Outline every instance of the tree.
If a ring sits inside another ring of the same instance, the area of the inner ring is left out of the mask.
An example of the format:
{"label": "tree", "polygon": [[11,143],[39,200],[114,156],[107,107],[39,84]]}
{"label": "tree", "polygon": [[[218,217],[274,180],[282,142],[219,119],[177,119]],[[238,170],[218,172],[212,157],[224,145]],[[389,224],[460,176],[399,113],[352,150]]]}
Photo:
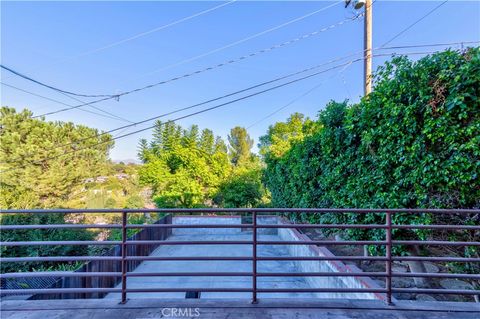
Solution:
{"label": "tree", "polygon": [[229,177],[220,186],[218,192],[214,198],[214,202],[218,205],[231,208],[254,207],[261,203],[265,195],[265,190],[262,184],[261,178],[262,174],[262,170],[259,160],[248,165],[236,168]]}
{"label": "tree", "polygon": [[238,126],[231,129],[229,136],[228,134],[229,149],[229,153],[232,163],[237,166],[246,161],[249,160],[252,154],[251,149],[253,145],[253,141],[248,134],[245,128],[244,128]]}
{"label": "tree", "polygon": [[[154,199],[158,207],[197,207],[205,205],[217,191],[218,187],[230,172],[230,166],[227,155],[221,146],[224,142],[218,137],[214,145],[213,132],[209,130],[203,130],[200,138],[198,126],[194,125],[187,130],[183,130],[178,125],[175,129],[164,127],[166,133],[162,131],[163,141],[170,139],[170,132],[174,132],[175,140],[182,141],[178,143],[170,143],[171,147],[165,147],[154,154],[146,164],[139,170],[140,182],[152,188]],[[178,140],[176,135],[180,131],[184,132],[182,136]]]}
{"label": "tree", "polygon": [[139,144],[137,149],[138,149],[137,155],[138,157],[142,162],[142,163],[146,163],[148,159],[149,149],[148,143],[146,139],[140,139]]}
{"label": "tree", "polygon": [[260,150],[260,154],[280,157],[288,151],[294,143],[303,141],[306,136],[311,135],[314,130],[314,122],[300,113],[294,113],[288,118],[286,122],[278,122],[268,128],[267,134],[261,137],[259,145]]}
{"label": "tree", "polygon": [[66,203],[74,188],[83,183],[86,178],[99,175],[105,171],[109,151],[113,145],[110,134],[99,134],[98,130],[67,122],[48,122],[43,119],[32,118],[32,113],[27,110],[17,113],[14,108],[2,107],[0,111],[0,123],[1,127],[0,142],[0,168],[2,176],[0,184],[0,208],[41,208],[60,207]]}
{"label": "tree", "polygon": [[202,131],[199,143],[199,149],[209,154],[213,154],[215,151],[215,138],[212,130],[206,129],[202,130]]}

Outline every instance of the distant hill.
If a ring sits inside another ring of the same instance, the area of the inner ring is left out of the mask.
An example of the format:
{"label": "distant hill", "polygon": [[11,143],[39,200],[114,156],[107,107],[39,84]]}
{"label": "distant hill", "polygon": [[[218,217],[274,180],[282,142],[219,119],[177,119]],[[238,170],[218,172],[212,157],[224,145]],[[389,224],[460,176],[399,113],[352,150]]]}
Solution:
{"label": "distant hill", "polygon": [[117,164],[122,162],[126,164],[141,164],[141,161],[137,160],[138,159],[134,159],[128,158],[130,159],[122,159],[116,160],[112,160],[112,162]]}

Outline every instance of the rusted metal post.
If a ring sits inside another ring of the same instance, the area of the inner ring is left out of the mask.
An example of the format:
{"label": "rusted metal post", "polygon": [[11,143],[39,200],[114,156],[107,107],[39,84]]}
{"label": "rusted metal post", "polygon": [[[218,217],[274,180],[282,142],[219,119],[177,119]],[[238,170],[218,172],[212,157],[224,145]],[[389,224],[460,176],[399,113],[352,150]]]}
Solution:
{"label": "rusted metal post", "polygon": [[386,227],[387,225],[386,232],[386,259],[387,257],[386,264],[386,287],[387,291],[386,298],[386,302],[388,305],[392,305],[392,248],[392,219],[391,212],[386,212]]}
{"label": "rusted metal post", "polygon": [[122,212],[122,233],[121,256],[121,271],[122,275],[121,276],[122,281],[121,296],[121,303],[124,304],[127,302],[127,291],[126,293],[127,285],[127,259],[126,261],[127,253],[127,247],[126,243],[127,239],[127,212]]}
{"label": "rusted metal post", "polygon": [[253,253],[252,268],[253,266],[252,285],[253,289],[252,296],[252,303],[254,304],[258,303],[257,296],[257,216],[256,211],[252,211],[252,224],[253,244],[252,249]]}

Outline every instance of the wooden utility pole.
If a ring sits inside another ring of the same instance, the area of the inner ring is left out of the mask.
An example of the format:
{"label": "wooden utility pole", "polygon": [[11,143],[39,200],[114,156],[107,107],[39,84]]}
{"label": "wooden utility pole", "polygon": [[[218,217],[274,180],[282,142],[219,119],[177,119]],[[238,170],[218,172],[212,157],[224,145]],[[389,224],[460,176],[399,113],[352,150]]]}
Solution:
{"label": "wooden utility pole", "polygon": [[365,96],[371,93],[372,89],[372,81],[371,83],[372,77],[372,0],[366,0],[365,3],[364,31],[364,94]]}

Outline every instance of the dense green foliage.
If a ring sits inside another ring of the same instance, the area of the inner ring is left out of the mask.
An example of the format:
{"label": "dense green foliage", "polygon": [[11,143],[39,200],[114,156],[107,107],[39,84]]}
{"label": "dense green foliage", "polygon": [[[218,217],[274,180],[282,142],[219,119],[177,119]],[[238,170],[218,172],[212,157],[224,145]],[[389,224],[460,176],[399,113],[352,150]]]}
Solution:
{"label": "dense green foliage", "polygon": [[[463,52],[448,51],[432,55],[413,62],[404,57],[396,57],[378,70],[375,76],[375,90],[358,104],[330,102],[319,114],[312,131],[301,137],[299,133],[311,129],[312,125],[294,126],[291,119],[286,123],[278,123],[270,128],[268,135],[263,137],[261,146],[267,166],[264,175],[264,180],[272,195],[272,205],[282,207],[420,208],[439,208],[480,207],[480,50],[476,48]],[[345,215],[325,214],[321,216],[310,216],[310,222],[337,223],[384,223],[383,215],[368,214],[363,217]],[[432,223],[432,215],[396,215],[396,222],[404,224]],[[349,233],[356,238],[384,238],[383,232],[356,232]],[[282,134],[286,127],[299,134]],[[410,236],[414,235],[397,232],[397,236]],[[471,223],[479,223],[478,219],[466,219]],[[415,233],[422,238],[426,233]]]}
{"label": "dense green foliage", "polygon": [[[154,200],[158,207],[183,207],[187,208],[209,206],[214,204],[212,200],[218,205],[241,207],[253,206],[261,200],[263,188],[260,179],[260,162],[251,154],[252,141],[244,128],[237,127],[232,130],[229,139],[230,144],[228,148],[220,137],[215,137],[211,130],[205,129],[200,132],[198,126],[194,125],[187,130],[171,122],[162,123],[158,121],[154,130],[152,141],[140,140],[138,156],[144,163],[139,172],[140,181],[152,188]],[[231,197],[232,193],[237,191],[235,200]],[[248,171],[247,167],[254,169],[253,173]]]}
{"label": "dense green foliage", "polygon": [[[115,208],[119,204],[138,207],[141,203],[137,195],[111,197],[118,188],[122,195],[135,193],[130,179],[118,180],[113,175],[120,173],[132,174],[132,168],[112,164],[108,159],[108,153],[113,144],[110,135],[99,135],[99,131],[84,126],[61,122],[48,122],[41,119],[32,118],[32,113],[26,110],[18,113],[12,108],[2,107],[0,111],[0,168],[1,172],[0,191],[0,205],[1,209],[18,208],[103,208],[109,205],[100,206],[100,201],[108,202]],[[98,235],[96,231],[80,229],[34,229],[32,230],[9,230],[0,232],[0,241],[45,241],[92,240]],[[7,214],[0,217],[0,223],[4,225],[24,225],[61,224],[86,221],[105,222],[110,216],[95,214],[77,216],[60,214]],[[88,246],[38,246],[2,247],[1,251],[2,257],[22,257],[84,255],[88,254]],[[29,263],[19,264],[3,263],[0,271],[26,271],[36,269],[48,269],[66,270],[79,265],[74,264],[70,265],[53,263]],[[108,179],[103,183],[87,182],[88,179],[93,179],[103,174]],[[99,200],[98,195],[108,192],[109,196]]]}
{"label": "dense green foliage", "polygon": [[[10,230],[0,232],[0,237],[1,241],[42,241],[46,240],[53,241],[64,241],[93,240],[95,233],[82,229],[35,229],[33,230]],[[1,257],[30,257],[53,256],[76,256],[87,255],[88,246],[73,246],[65,245],[63,246],[58,245],[54,246],[30,246],[8,247],[1,247]],[[55,214],[10,214],[2,216],[1,224],[6,225],[24,225],[33,224],[37,225],[48,224],[64,224],[65,220],[63,214]],[[45,269],[57,263],[50,263],[44,262],[36,263],[28,262],[26,263],[1,263],[1,273],[6,272],[29,271],[40,267]]]}
{"label": "dense green foliage", "polygon": [[[99,131],[84,126],[61,122],[48,122],[41,119],[34,119],[31,112],[26,110],[18,113],[13,108],[1,107],[0,112],[0,123],[1,127],[0,142],[0,168],[1,172],[0,193],[0,208],[42,208],[61,207],[69,198],[73,189],[85,179],[102,171],[108,158],[108,152],[113,145],[110,135],[98,135]],[[66,154],[82,148],[88,148],[71,154]]]}
{"label": "dense green foliage", "polygon": [[217,193],[213,200],[217,204],[222,207],[234,208],[243,207],[256,207],[266,201],[266,191],[263,186],[261,181],[262,173],[262,169],[259,161],[256,157],[242,166],[234,168],[232,174],[221,184]]}
{"label": "dense green foliage", "polygon": [[224,150],[224,144],[219,139],[215,143],[212,131],[206,130],[200,133],[197,125],[185,130],[171,122],[163,123],[157,122],[150,145],[145,148],[145,142],[140,142],[139,157],[143,160],[144,164],[139,172],[141,182],[152,187],[154,199],[158,207],[196,207],[203,206],[207,199],[212,198],[216,191],[219,184],[229,173],[229,165],[228,158]]}

